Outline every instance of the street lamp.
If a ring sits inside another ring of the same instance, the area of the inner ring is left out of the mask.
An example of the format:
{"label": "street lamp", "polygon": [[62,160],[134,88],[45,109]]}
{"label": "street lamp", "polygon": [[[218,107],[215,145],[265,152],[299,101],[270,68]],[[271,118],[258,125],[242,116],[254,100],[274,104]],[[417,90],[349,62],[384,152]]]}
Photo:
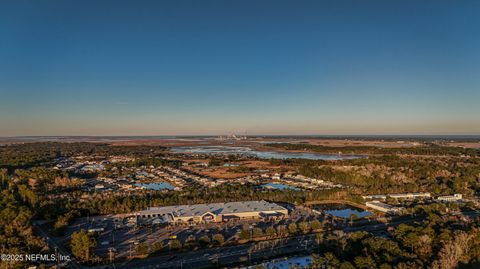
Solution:
{"label": "street lamp", "polygon": [[253,241],[253,226],[251,225],[249,226],[250,232],[250,236],[251,234],[250,241]]}
{"label": "street lamp", "polygon": [[58,259],[59,261],[58,254],[58,249],[55,245],[54,250],[55,248],[55,259],[57,266],[58,264]]}

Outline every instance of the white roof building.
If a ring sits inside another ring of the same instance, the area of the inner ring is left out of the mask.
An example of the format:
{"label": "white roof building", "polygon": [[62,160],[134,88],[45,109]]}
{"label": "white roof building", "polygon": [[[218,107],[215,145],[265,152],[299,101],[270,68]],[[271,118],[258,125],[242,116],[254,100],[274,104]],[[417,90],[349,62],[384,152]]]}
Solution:
{"label": "white roof building", "polygon": [[400,194],[387,194],[375,195],[371,195],[363,196],[364,199],[381,199],[385,200],[388,196],[389,197],[397,199],[406,199],[425,198],[430,198],[432,194],[428,193],[402,193]]}

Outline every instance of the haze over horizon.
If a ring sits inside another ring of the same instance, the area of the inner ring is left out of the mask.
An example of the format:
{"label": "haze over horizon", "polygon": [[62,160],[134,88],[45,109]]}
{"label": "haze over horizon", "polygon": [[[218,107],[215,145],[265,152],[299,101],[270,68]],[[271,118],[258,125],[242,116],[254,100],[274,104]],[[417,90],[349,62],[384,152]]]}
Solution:
{"label": "haze over horizon", "polygon": [[194,135],[216,135],[234,132],[241,134],[308,135],[480,135],[480,16],[480,1],[478,1],[302,1],[89,1],[78,2],[56,1],[14,1],[2,3],[0,7],[0,136],[71,136]]}

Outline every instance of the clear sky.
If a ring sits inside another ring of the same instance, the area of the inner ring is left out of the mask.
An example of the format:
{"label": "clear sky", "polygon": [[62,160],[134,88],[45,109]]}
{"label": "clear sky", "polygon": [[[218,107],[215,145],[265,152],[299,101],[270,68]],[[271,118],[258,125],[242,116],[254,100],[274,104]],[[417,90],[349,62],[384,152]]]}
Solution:
{"label": "clear sky", "polygon": [[129,1],[109,0],[93,1],[16,0],[0,2],[0,136],[31,135],[129,135],[222,134],[233,132],[255,134],[480,134],[480,1],[361,1],[355,0],[293,1],[223,1]]}

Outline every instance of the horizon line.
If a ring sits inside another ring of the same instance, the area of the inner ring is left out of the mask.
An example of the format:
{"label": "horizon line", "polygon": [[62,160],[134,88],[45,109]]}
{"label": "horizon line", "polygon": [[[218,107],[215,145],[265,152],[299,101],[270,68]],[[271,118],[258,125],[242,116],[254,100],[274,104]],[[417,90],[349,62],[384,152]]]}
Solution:
{"label": "horizon line", "polygon": [[[246,134],[248,135],[233,133],[238,136],[249,137],[259,137],[263,136],[272,137],[280,137],[284,136],[293,137],[359,137],[372,136],[395,137],[410,137],[414,136],[419,137],[427,137],[425,136],[436,137],[449,136],[480,137],[480,133],[476,134],[460,134],[456,133],[450,134],[386,134]],[[4,136],[0,136],[0,138],[29,138],[52,137],[50,138],[59,137],[119,137],[117,138],[126,137],[197,137],[228,136],[228,133],[223,133],[221,134],[175,134],[165,135],[161,134],[157,135],[26,135]]]}

